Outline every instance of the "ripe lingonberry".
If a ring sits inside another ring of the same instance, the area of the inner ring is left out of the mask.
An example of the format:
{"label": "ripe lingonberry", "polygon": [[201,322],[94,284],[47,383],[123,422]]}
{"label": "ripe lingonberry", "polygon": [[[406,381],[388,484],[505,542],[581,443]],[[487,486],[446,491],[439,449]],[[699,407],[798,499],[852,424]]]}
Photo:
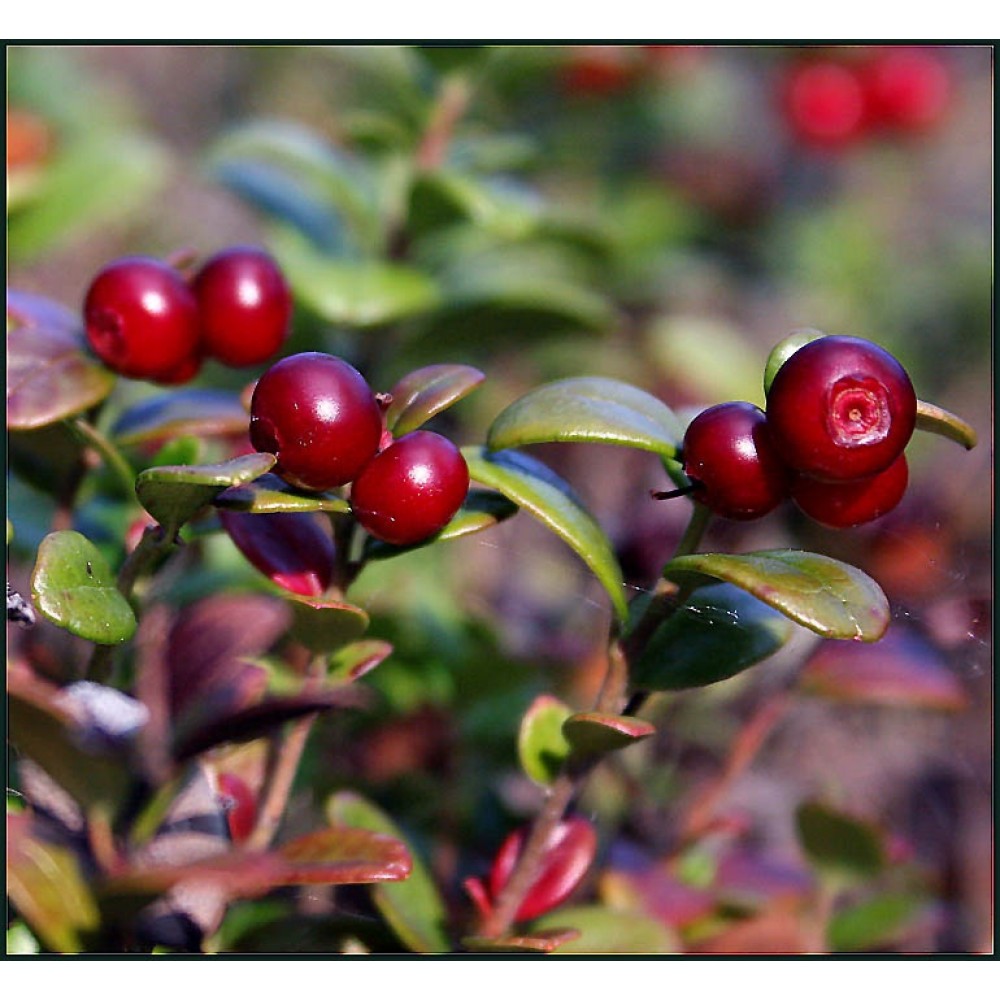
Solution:
{"label": "ripe lingonberry", "polygon": [[321,491],[351,482],[376,453],[382,433],[382,413],[374,394],[362,375],[348,363],[332,355],[316,352],[306,352],[281,359],[262,375],[253,392],[250,410],[250,437],[255,450],[274,453],[278,459],[274,471],[288,482],[309,490]]}
{"label": "ripe lingonberry", "polygon": [[902,131],[920,131],[933,125],[939,121],[947,106],[950,97],[951,83],[948,69],[938,54],[932,48],[906,47],[888,47],[877,52],[866,69],[864,76],[864,86],[870,116],[875,124]]}
{"label": "ripe lingonberry", "polygon": [[787,497],[789,473],[774,447],[765,415],[758,407],[746,402],[727,402],[710,407],[698,414],[688,427],[683,440],[682,452],[685,473],[695,485],[692,495],[717,514],[734,520],[751,520],[765,515]]}
{"label": "ripe lingonberry", "polygon": [[458,511],[468,492],[469,476],[467,465],[460,451],[451,441],[431,431],[417,430],[401,436],[368,463],[351,486],[351,505],[358,521],[373,537],[397,545],[409,545],[425,540],[443,528]]}
{"label": "ripe lingonberry", "polygon": [[900,455],[887,469],[868,478],[847,482],[833,483],[798,475],[792,483],[791,495],[798,507],[812,519],[828,527],[841,528],[854,527],[871,521],[891,511],[899,504],[906,490],[908,479],[907,463],[904,455]]}
{"label": "ripe lingonberry", "polygon": [[127,257],[114,261],[97,274],[86,293],[83,310],[87,339],[96,354],[111,369],[124,376],[173,384],[190,377],[197,371],[199,351],[199,321],[196,299],[178,272],[158,260],[144,257]]}
{"label": "ripe lingonberry", "polygon": [[281,270],[269,255],[257,248],[237,246],[224,250],[209,259],[191,281],[200,312],[202,345],[205,353],[232,367],[244,367],[262,363],[275,355],[286,339],[292,310],[291,294]]}
{"label": "ripe lingonberry", "polygon": [[218,788],[223,801],[223,807],[231,837],[234,843],[241,843],[248,838],[254,827],[256,816],[256,802],[253,792],[242,778],[232,772],[224,772],[218,775]]}
{"label": "ripe lingonberry", "polygon": [[833,147],[846,145],[863,135],[866,123],[866,108],[864,91],[858,73],[850,66],[830,60],[815,60],[793,66],[784,82],[784,102],[786,118],[795,136],[809,145]]}
{"label": "ripe lingonberry", "polygon": [[775,375],[768,394],[767,419],[780,455],[791,468],[814,478],[838,481],[861,479],[886,469],[902,452],[914,431],[916,416],[916,395],[906,370],[891,354],[873,343],[855,337],[829,336],[808,343],[792,354]]}

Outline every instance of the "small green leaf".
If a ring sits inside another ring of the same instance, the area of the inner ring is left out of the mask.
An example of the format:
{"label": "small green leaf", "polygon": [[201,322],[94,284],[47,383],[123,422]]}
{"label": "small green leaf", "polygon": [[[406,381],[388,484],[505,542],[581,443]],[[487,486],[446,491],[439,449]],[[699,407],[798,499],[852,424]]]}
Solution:
{"label": "small green leaf", "polygon": [[111,436],[119,445],[133,445],[181,435],[204,436],[246,433],[249,417],[237,395],[222,390],[206,389],[179,389],[167,393],[144,399],[130,406],[120,414],[111,429]]}
{"label": "small green leaf", "polygon": [[172,537],[183,525],[227,488],[251,481],[268,472],[276,462],[275,456],[266,452],[240,456],[222,463],[192,466],[161,466],[145,470],[136,478],[136,495],[143,506]]}
{"label": "small green leaf", "polygon": [[563,725],[572,714],[572,710],[554,696],[542,694],[529,706],[522,719],[518,737],[518,751],[521,767],[530,779],[543,786],[549,785],[556,779],[563,764],[569,755],[571,746],[563,731]]}
{"label": "small green leaf", "polygon": [[617,616],[623,621],[627,618],[628,607],[624,597],[624,581],[611,544],[597,522],[584,507],[568,484],[537,459],[516,451],[489,452],[480,446],[463,449],[472,479],[498,491],[539,520],[572,548],[588,566],[608,592]]}
{"label": "small green leaf", "polygon": [[72,633],[95,643],[111,645],[124,642],[133,636],[137,623],[131,606],[117,588],[114,574],[101,552],[83,534],[65,529],[45,536],[39,548],[31,580],[32,594],[36,607],[49,620]]}
{"label": "small green leaf", "polygon": [[[373,899],[380,912],[406,947],[417,953],[444,953],[452,950],[447,927],[447,909],[427,867],[413,850],[409,849],[412,865],[409,877],[403,882],[376,886],[373,890]],[[396,824],[381,810],[355,793],[341,791],[327,801],[326,814],[331,823],[360,828],[387,835],[405,843],[405,839]]]}
{"label": "small green leaf", "polygon": [[619,910],[595,904],[560,909],[535,921],[529,933],[532,937],[537,933],[553,934],[560,928],[573,928],[578,932],[574,938],[564,941],[559,949],[559,954],[671,954],[681,951],[680,942],[663,922],[645,914]]}
{"label": "small green leaf", "polygon": [[797,811],[796,820],[799,840],[805,853],[816,868],[833,878],[852,880],[870,878],[882,870],[885,860],[882,836],[876,828],[844,814],[830,809],[820,803],[812,801],[801,804]]}
{"label": "small green leaf", "polygon": [[422,542],[407,546],[395,546],[370,537],[366,540],[365,559],[385,559],[432,544],[464,537],[492,527],[517,513],[518,506],[501,494],[490,490],[471,489],[462,506],[449,523],[439,532]]}
{"label": "small green leaf", "polygon": [[435,364],[411,372],[402,378],[391,390],[392,401],[386,413],[386,423],[389,430],[397,437],[419,428],[432,417],[465,397],[480,385],[486,377],[482,372],[472,366],[456,364]]}
{"label": "small green leaf", "polygon": [[805,627],[825,637],[875,642],[886,632],[890,618],[890,609],[885,595],[875,582],[860,570],[827,556],[794,550],[771,550],[740,555],[720,554],[694,554],[673,559],[665,568],[664,576],[681,584],[702,586],[706,578],[720,579],[746,591]]}
{"label": "small green leaf", "polygon": [[100,918],[97,906],[73,853],[67,848],[33,837],[28,816],[9,816],[7,823],[7,891],[13,905],[47,947],[55,952],[76,953],[84,950],[81,935],[98,927]]}
{"label": "small green leaf", "polygon": [[501,413],[489,428],[487,445],[494,450],[553,441],[589,442],[633,447],[655,452],[666,458],[675,458],[684,431],[672,411],[657,398],[627,383],[602,376],[565,379],[544,385],[522,397]]}
{"label": "small green leaf", "polygon": [[632,717],[596,712],[571,714],[563,723],[562,732],[573,752],[587,757],[600,756],[628,747],[654,734],[656,729],[652,724]]}
{"label": "small green leaf", "polygon": [[955,414],[933,404],[918,400],[916,428],[920,430],[943,436],[960,444],[969,451],[977,444],[976,430]]}
{"label": "small green leaf", "polygon": [[771,385],[780,367],[799,349],[809,343],[825,336],[821,331],[809,328],[805,328],[794,331],[775,346],[770,353],[766,362],[763,382],[765,394],[769,393]]}
{"label": "small green leaf", "polygon": [[300,492],[273,473],[267,473],[252,481],[226,489],[215,497],[214,505],[221,508],[257,514],[322,511],[333,513],[350,513],[350,505],[346,500],[331,493],[318,493]]}
{"label": "small green leaf", "polygon": [[318,653],[329,653],[360,638],[368,628],[369,617],[363,609],[348,603],[331,599],[298,597],[289,593],[288,598],[293,614],[292,635],[309,649]]}
{"label": "small green leaf", "polygon": [[645,645],[633,665],[633,682],[637,687],[662,691],[704,686],[732,677],[776,652],[791,636],[793,625],[785,616],[732,584],[722,583],[701,588],[659,626]]}
{"label": "small green leaf", "polygon": [[332,681],[351,682],[370,672],[388,657],[393,651],[392,644],[375,638],[355,642],[336,650],[330,658],[327,671],[327,678]]}
{"label": "small green leaf", "polygon": [[929,901],[926,896],[917,893],[891,892],[877,895],[862,902],[841,910],[833,915],[827,930],[827,939],[832,950],[836,952],[856,952],[883,948],[893,943],[898,934],[927,911]]}
{"label": "small green leaf", "polygon": [[32,430],[49,425],[95,406],[109,394],[116,381],[115,375],[87,352],[79,319],[59,304],[37,296],[8,289],[7,298],[7,425],[10,430]]}

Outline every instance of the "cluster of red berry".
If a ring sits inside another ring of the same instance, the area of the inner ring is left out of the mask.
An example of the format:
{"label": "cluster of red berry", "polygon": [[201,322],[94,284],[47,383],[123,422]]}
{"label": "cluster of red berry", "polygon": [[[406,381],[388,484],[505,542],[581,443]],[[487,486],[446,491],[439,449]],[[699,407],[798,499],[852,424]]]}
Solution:
{"label": "cluster of red berry", "polygon": [[902,365],[880,346],[858,338],[807,333],[783,342],[775,352],[785,355],[767,387],[766,412],[748,402],[726,402],[702,411],[689,425],[682,444],[683,469],[693,485],[692,495],[721,516],[748,521],[763,516],[789,496],[812,519],[830,527],[851,527],[871,521],[895,508],[905,492],[908,474],[904,450],[915,430],[917,399],[910,379]]}
{"label": "cluster of red berry", "polygon": [[906,46],[852,47],[796,61],[782,81],[781,96],[786,120],[798,139],[812,146],[844,147],[875,134],[904,134],[921,132],[939,121],[948,104],[951,90],[950,73],[939,52],[932,48]]}
{"label": "cluster of red berry", "polygon": [[414,430],[393,440],[384,427],[385,399],[377,396],[360,373],[346,361],[325,353],[307,352],[282,358],[265,372],[254,387],[250,410],[250,438],[254,448],[277,456],[275,472],[292,485],[311,491],[323,491],[351,483],[351,506],[356,519],[373,537],[397,545],[415,544],[435,534],[452,519],[467,495],[469,484],[468,467],[459,449],[448,439],[432,431]]}
{"label": "cluster of red berry", "polygon": [[87,340],[100,359],[119,375],[169,385],[185,383],[195,376],[207,356],[238,369],[259,364],[275,356],[287,337],[292,311],[292,297],[281,270],[270,256],[254,247],[231,247],[209,258],[189,280],[175,267],[151,257],[125,257],[112,262],[97,274],[84,297],[84,317]]}

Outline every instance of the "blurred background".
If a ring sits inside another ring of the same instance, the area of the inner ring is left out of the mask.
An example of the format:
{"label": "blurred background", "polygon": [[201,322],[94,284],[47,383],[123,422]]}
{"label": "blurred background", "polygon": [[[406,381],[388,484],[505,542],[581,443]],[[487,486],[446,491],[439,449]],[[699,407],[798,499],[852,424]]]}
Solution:
{"label": "blurred background", "polygon": [[[848,894],[843,911],[883,914],[841,927],[844,950],[975,951],[992,950],[992,304],[993,52],[989,46],[646,46],[25,46],[8,48],[8,285],[78,308],[93,274],[121,254],[207,254],[239,241],[266,245],[284,266],[297,300],[290,352],[315,348],[346,356],[382,391],[415,366],[442,361],[473,363],[487,373],[485,386],[443,417],[443,430],[461,444],[478,442],[501,408],[541,382],[569,375],[609,374],[648,389],[686,416],[726,399],[763,403],[762,372],[770,347],[798,327],[866,337],[894,352],[911,374],[919,397],[959,413],[980,434],[975,451],[920,433],[908,450],[912,483],[902,506],[876,523],[847,533],[818,528],[787,506],[757,523],[714,525],[705,549],[814,548],[862,567],[884,586],[895,612],[888,638],[873,648],[821,642],[804,632],[772,660],[713,688],[657,696],[648,708],[659,734],[598,773],[581,806],[608,832],[601,876],[586,891],[643,910],[669,931],[678,950],[801,951],[809,875],[793,831],[796,804],[814,798],[872,825],[894,861],[887,873]],[[540,690],[588,708],[596,692],[608,622],[607,602],[570,551],[524,515],[476,537],[372,566],[353,593],[397,652],[372,677],[378,709],[320,729],[301,779],[303,810],[336,787],[361,787],[408,827],[448,887],[483,869],[508,827],[534,814],[539,793],[515,766],[519,715]],[[649,590],[685,526],[688,501],[651,502],[667,478],[653,455],[579,444],[536,451],[574,485],[614,542],[633,591]],[[23,573],[51,522],[52,504],[32,476],[8,475],[12,574]],[[177,581],[172,599],[188,603],[219,588],[267,589],[222,539],[203,545],[203,573]],[[78,511],[82,528],[120,561],[123,514],[98,495]],[[207,364],[195,384],[240,390],[252,376]],[[108,405],[106,419],[159,388],[123,383]]]}

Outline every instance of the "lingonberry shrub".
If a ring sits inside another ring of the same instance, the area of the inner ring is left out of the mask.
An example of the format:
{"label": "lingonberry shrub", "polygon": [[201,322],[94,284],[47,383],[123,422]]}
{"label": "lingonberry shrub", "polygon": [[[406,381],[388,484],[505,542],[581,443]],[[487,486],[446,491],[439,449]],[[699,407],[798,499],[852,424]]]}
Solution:
{"label": "lingonberry shrub", "polygon": [[[768,359],[763,410],[716,386],[761,386],[758,367],[690,337],[667,365],[658,353],[677,331],[662,313],[664,269],[678,280],[669,301],[694,302],[683,285],[709,245],[721,278],[733,266],[744,290],[763,236],[805,215],[782,191],[785,148],[774,149],[773,189],[753,213],[706,212],[661,176],[632,173],[660,161],[659,126],[685,154],[683,121],[717,105],[716,91],[656,86],[641,50],[620,53],[645,76],[601,83],[600,102],[538,101],[530,73],[550,84],[571,53],[508,53],[482,75],[469,70],[488,47],[396,51],[390,78],[399,102],[320,133],[261,122],[223,138],[205,159],[211,178],[264,214],[288,283],[254,252],[248,300],[238,290],[251,258],[234,247],[200,264],[132,263],[95,280],[93,317],[41,295],[8,289],[9,541],[7,715],[13,758],[8,787],[8,948],[69,952],[360,952],[735,951],[762,931],[772,951],[870,950],[937,926],[936,879],[877,822],[850,814],[850,803],[875,799],[834,750],[809,757],[810,783],[858,793],[844,803],[769,797],[766,824],[744,810],[734,785],[803,693],[956,713],[968,697],[951,664],[939,665],[879,584],[861,565],[866,533],[800,548],[810,518],[840,528],[887,515],[908,487],[918,513],[937,453],[903,454],[917,427],[972,447],[975,434],[961,419],[915,397],[909,376],[875,344],[802,330]],[[602,193],[613,232],[565,213],[543,191]],[[499,78],[508,81],[490,116],[518,110],[500,141],[463,120]],[[38,187],[41,216],[12,226],[13,243],[36,248],[63,208]],[[52,191],[74,162],[61,159],[75,132],[61,129],[36,171],[54,170]],[[866,290],[886,286],[884,318],[906,331],[895,274],[879,273]],[[770,822],[798,840],[779,862],[768,849]],[[593,126],[591,142],[561,131],[552,109]],[[669,509],[647,497],[665,474],[682,494]],[[695,161],[707,166],[726,127],[699,135]],[[286,285],[295,289],[297,353],[288,353]],[[943,524],[955,496],[942,472],[933,484]],[[851,135],[854,104],[820,133]],[[908,546],[907,567],[926,568],[928,548]],[[818,224],[821,263],[840,244]],[[627,330],[629,350],[593,334]],[[822,286],[796,302],[830,302],[830,287]],[[542,135],[518,133],[520,120],[543,121]],[[249,387],[243,365],[271,365]],[[593,373],[609,363],[638,382]],[[946,621],[954,655],[955,600]],[[93,147],[79,157],[94,177]]]}

